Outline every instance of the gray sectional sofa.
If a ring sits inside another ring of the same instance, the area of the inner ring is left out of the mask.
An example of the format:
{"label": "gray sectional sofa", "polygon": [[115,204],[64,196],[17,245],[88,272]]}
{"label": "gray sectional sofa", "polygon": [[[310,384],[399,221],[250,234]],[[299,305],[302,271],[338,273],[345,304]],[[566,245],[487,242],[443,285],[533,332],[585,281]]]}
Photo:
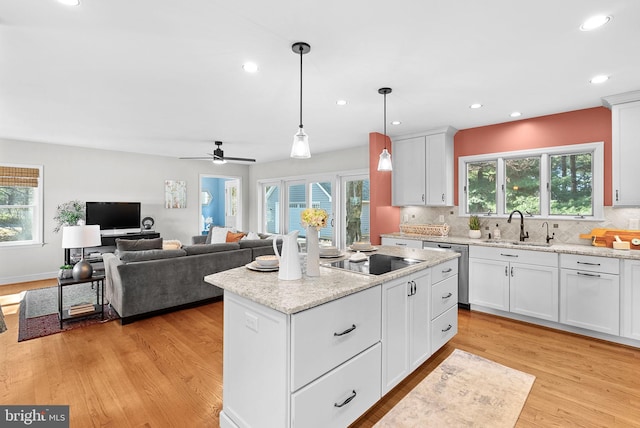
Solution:
{"label": "gray sectional sofa", "polygon": [[106,296],[113,309],[120,315],[122,325],[139,319],[170,311],[218,300],[222,298],[222,290],[205,282],[204,276],[248,264],[259,255],[273,254],[272,239],[245,240],[234,243],[208,244],[195,244],[178,249],[162,250],[162,238],[135,240],[116,240],[116,253],[103,253],[106,279]]}

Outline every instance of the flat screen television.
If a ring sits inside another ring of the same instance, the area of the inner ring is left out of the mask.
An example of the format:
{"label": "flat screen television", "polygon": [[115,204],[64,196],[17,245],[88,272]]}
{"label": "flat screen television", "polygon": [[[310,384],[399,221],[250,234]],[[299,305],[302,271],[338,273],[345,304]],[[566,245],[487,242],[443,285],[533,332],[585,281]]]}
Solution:
{"label": "flat screen television", "polygon": [[135,231],[139,232],[141,225],[141,202],[86,202],[86,225],[99,225],[102,232],[108,231],[119,232]]}

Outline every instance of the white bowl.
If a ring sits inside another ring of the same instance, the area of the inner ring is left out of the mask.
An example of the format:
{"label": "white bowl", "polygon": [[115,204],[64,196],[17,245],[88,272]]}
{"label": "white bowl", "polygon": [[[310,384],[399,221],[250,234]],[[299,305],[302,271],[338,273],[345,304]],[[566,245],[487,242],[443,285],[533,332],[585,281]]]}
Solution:
{"label": "white bowl", "polygon": [[278,265],[278,260],[277,256],[273,255],[263,255],[265,256],[260,256],[256,257],[255,261],[259,266],[264,267],[274,267]]}

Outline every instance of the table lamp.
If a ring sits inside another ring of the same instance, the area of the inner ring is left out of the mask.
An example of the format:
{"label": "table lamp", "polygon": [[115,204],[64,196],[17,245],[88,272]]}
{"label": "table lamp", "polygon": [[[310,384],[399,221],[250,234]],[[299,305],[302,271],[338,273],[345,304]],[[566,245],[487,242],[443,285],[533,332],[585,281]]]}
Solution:
{"label": "table lamp", "polygon": [[62,248],[68,249],[81,248],[81,260],[74,265],[72,272],[73,278],[77,280],[90,278],[93,273],[93,268],[91,264],[84,260],[84,248],[91,247],[101,246],[100,225],[80,225],[78,226],[69,226],[63,227],[62,234]]}

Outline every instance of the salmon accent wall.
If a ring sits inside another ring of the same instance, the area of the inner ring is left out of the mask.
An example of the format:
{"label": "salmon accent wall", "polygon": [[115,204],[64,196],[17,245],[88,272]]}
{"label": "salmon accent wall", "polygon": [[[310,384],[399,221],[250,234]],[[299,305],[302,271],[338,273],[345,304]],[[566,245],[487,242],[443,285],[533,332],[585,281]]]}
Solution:
{"label": "salmon accent wall", "polygon": [[465,156],[550,147],[604,141],[604,206],[612,206],[612,122],[611,111],[604,107],[593,108],[551,115],[458,131],[454,138],[454,186],[455,192],[454,203],[458,207],[458,157]]}
{"label": "salmon accent wall", "polygon": [[400,208],[391,206],[392,173],[376,171],[380,154],[385,147],[385,142],[388,151],[392,154],[392,147],[391,140],[386,136],[382,134],[373,132],[369,134],[369,159],[370,193],[370,240],[373,245],[379,245],[381,242],[380,234],[398,232],[399,230],[400,216]]}

